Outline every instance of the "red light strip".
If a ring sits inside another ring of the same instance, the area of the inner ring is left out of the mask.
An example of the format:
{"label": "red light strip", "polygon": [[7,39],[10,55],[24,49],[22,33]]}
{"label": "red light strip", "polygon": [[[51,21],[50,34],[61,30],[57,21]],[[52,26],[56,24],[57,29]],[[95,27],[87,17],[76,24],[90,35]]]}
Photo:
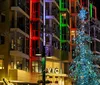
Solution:
{"label": "red light strip", "polygon": [[[36,52],[35,54],[36,50],[36,44],[37,42],[35,41],[38,41],[38,45],[39,45],[40,39],[40,29],[39,28],[40,28],[39,24],[40,18],[36,16],[40,16],[40,5],[36,5],[38,6],[38,9],[36,10],[34,10],[34,6],[35,8],[36,4],[40,2],[40,0],[30,0],[30,51],[29,49],[30,53],[30,55],[29,53],[31,60],[35,60],[36,57],[35,56]],[[37,23],[38,24],[38,30],[34,29],[37,28],[32,24],[35,23],[33,24]],[[38,33],[38,36],[36,36],[36,33]],[[37,22],[37,21],[38,21],[39,22]],[[34,57],[34,58],[33,59],[33,57]]]}
{"label": "red light strip", "polygon": [[97,19],[97,9],[94,5],[93,7],[94,11],[95,15],[94,13],[94,18]]}
{"label": "red light strip", "polygon": [[32,17],[32,0],[30,0],[30,51],[29,49],[30,54],[29,52],[30,57],[32,57],[32,23],[31,25]]}

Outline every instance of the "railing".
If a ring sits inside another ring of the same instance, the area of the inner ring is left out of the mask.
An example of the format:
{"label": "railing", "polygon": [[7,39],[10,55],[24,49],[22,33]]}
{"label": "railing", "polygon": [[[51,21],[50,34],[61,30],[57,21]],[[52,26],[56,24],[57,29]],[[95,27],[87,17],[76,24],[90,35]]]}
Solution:
{"label": "railing", "polygon": [[68,51],[61,50],[60,52],[60,49],[53,48],[53,53],[54,51],[53,55],[56,57],[61,59],[62,60],[68,60]]}
{"label": "railing", "polygon": [[[11,32],[11,37],[10,50],[16,50],[26,54],[29,55],[29,40],[25,39],[26,37],[20,33],[18,32],[15,33],[15,31],[13,32]],[[17,35],[16,36],[16,34],[17,34]]]}
{"label": "railing", "polygon": [[14,44],[13,49],[11,44],[10,43],[11,48],[10,46],[10,50],[16,50],[26,54],[29,55],[29,47],[25,48],[25,46],[19,45]]}
{"label": "railing", "polygon": [[19,0],[15,1],[17,0],[12,0],[11,2],[11,6],[18,6],[28,14],[30,13],[29,10],[29,3],[28,3],[24,0]]}
{"label": "railing", "polygon": [[19,20],[15,21],[16,20],[12,20],[10,26],[10,28],[18,28],[22,30],[24,32],[28,34],[29,34],[29,21],[26,23]]}
{"label": "railing", "polygon": [[59,13],[59,10],[56,8],[52,8],[52,14],[59,22],[59,14],[56,13]]}
{"label": "railing", "polygon": [[66,51],[62,50],[61,53],[61,60],[68,60],[68,51]]}
{"label": "railing", "polygon": [[60,30],[59,26],[58,26],[54,24],[53,27],[53,32],[59,39],[60,37]]}
{"label": "railing", "polygon": [[53,48],[53,53],[54,51],[53,55],[58,58],[60,58],[60,49]]}
{"label": "railing", "polygon": [[55,0],[57,3],[59,6],[59,0]]}
{"label": "railing", "polygon": [[46,9],[46,16],[54,16],[59,22],[59,14],[56,13],[59,13],[59,10],[55,7],[52,8],[52,13],[50,15],[50,10],[48,9]]}
{"label": "railing", "polygon": [[95,33],[96,38],[100,40],[100,30],[96,30]]}

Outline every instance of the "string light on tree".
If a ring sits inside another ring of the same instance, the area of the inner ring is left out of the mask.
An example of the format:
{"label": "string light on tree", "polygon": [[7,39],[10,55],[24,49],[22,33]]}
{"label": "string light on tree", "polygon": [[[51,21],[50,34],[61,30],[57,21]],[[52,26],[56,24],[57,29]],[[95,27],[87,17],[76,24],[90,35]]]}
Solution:
{"label": "string light on tree", "polygon": [[80,11],[80,14],[79,12],[78,16],[81,22],[80,23],[79,29],[78,27],[77,30],[76,34],[77,32],[76,36],[77,35],[75,39],[76,43],[76,48],[75,50],[76,56],[72,63],[70,67],[71,72],[70,76],[75,80],[75,85],[99,85],[98,78],[96,71],[94,68],[93,62],[93,58],[94,56],[92,52],[87,44],[87,42],[90,42],[91,40],[91,38],[87,35],[85,33],[85,26],[86,22],[85,21],[87,12],[86,11],[83,7]]}

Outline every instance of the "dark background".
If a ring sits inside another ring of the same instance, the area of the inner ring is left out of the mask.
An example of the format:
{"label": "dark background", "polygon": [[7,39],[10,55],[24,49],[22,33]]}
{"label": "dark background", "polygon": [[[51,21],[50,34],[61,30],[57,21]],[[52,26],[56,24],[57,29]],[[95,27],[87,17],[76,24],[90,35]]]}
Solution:
{"label": "dark background", "polygon": [[92,3],[93,1],[93,3],[97,8],[97,17],[100,21],[100,0],[91,0]]}

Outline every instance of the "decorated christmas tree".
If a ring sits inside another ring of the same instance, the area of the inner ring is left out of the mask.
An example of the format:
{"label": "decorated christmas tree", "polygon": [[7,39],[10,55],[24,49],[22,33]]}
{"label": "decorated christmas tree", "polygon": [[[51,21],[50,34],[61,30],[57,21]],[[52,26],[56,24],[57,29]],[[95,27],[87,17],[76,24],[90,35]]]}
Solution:
{"label": "decorated christmas tree", "polygon": [[89,42],[90,44],[91,40],[91,39],[89,35],[85,33],[85,29],[86,31],[85,27],[86,21],[85,21],[87,14],[86,10],[83,8],[80,10],[80,13],[78,15],[80,23],[77,29],[75,41],[76,41],[76,48],[75,50],[76,56],[72,63],[71,64],[70,68],[71,72],[71,74],[70,74],[73,79],[74,79],[75,83],[75,85],[99,85],[98,79],[97,78],[97,74],[93,64],[93,58],[94,56],[88,45]]}

